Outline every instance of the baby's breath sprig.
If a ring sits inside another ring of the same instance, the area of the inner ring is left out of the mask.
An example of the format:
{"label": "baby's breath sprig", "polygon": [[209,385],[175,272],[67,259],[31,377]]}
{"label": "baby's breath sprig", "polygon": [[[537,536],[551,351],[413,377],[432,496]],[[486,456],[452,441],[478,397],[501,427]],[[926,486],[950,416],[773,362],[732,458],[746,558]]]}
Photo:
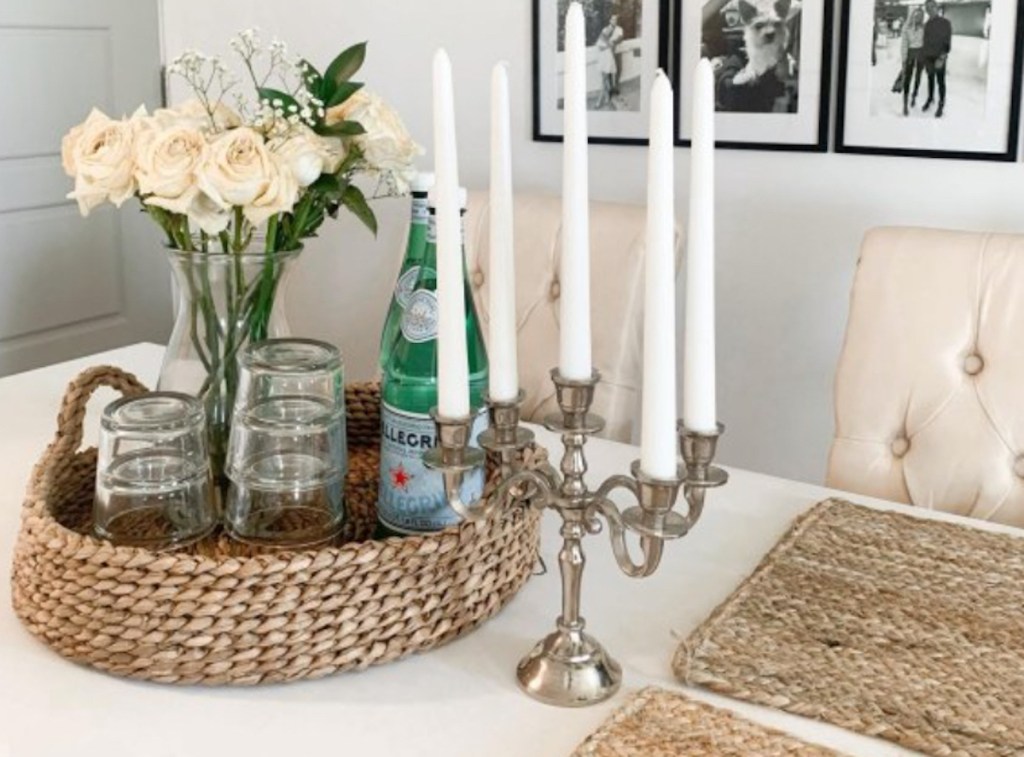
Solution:
{"label": "baby's breath sprig", "polygon": [[207,56],[195,50],[190,49],[177,56],[168,66],[168,74],[182,76],[206,112],[210,120],[211,127],[216,130],[218,126],[215,116],[218,108],[227,94],[238,82],[237,78],[224,64],[218,56]]}

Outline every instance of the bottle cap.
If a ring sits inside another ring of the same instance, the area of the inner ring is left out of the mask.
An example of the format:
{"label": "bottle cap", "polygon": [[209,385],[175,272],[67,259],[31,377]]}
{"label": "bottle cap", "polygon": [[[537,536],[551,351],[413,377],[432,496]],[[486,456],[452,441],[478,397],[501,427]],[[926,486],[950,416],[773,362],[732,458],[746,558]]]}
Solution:
{"label": "bottle cap", "polygon": [[[467,206],[468,193],[466,187],[459,187],[458,193],[460,209],[465,210]],[[432,187],[428,192],[428,207],[432,209],[436,208],[436,187]]]}
{"label": "bottle cap", "polygon": [[413,193],[424,194],[428,192],[433,186],[435,182],[435,174],[432,172],[416,172],[413,176],[410,182],[410,189]]}

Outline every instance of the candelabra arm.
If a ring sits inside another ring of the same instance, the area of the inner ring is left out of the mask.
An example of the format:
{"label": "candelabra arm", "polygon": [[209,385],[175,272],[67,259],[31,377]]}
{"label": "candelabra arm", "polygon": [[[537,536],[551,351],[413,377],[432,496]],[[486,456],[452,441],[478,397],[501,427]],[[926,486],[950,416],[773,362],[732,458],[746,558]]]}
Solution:
{"label": "candelabra arm", "polygon": [[493,501],[464,502],[461,491],[466,475],[482,467],[485,462],[484,453],[479,449],[468,446],[473,422],[473,415],[461,417],[446,417],[434,410],[432,414],[437,428],[438,442],[436,446],[425,452],[422,459],[425,467],[438,472],[442,475],[447,505],[467,521],[483,521],[489,516],[495,505]]}
{"label": "candelabra arm", "polygon": [[706,486],[687,486],[685,489],[685,496],[688,507],[687,513],[684,517],[685,524],[687,531],[698,521],[702,514],[705,498]]}
{"label": "candelabra arm", "polygon": [[500,483],[490,501],[490,507],[495,507],[509,497],[516,501],[528,504],[536,509],[543,509],[550,504],[552,493],[557,490],[558,484],[557,478],[552,478],[551,474],[555,472],[553,467],[548,464],[535,470],[523,470],[513,474]]}
{"label": "candelabra arm", "polygon": [[520,426],[520,411],[525,398],[525,392],[520,390],[514,398],[501,400],[491,397],[489,393],[484,398],[488,409],[489,427],[481,433],[478,439],[479,446],[486,451],[490,460],[499,470],[503,478],[508,476],[522,469],[525,451],[530,447],[534,439],[533,432]]}
{"label": "candelabra arm", "polygon": [[597,518],[598,513],[608,521],[610,539],[614,556],[621,570],[629,577],[639,578],[651,575],[659,567],[664,541],[658,538],[644,535],[640,537],[642,560],[635,563],[630,553],[626,540],[627,527],[617,506],[606,496],[617,488],[625,488],[639,496],[637,482],[629,477],[622,475],[612,477],[600,488],[588,510],[587,525],[590,533],[599,533],[602,525]]}
{"label": "candelabra arm", "polygon": [[678,426],[680,444],[685,470],[684,492],[688,507],[684,520],[688,531],[702,515],[707,489],[723,486],[728,480],[728,474],[723,470],[713,465],[718,440],[724,431],[724,426],[718,423],[714,429],[697,431],[686,428],[681,421]]}

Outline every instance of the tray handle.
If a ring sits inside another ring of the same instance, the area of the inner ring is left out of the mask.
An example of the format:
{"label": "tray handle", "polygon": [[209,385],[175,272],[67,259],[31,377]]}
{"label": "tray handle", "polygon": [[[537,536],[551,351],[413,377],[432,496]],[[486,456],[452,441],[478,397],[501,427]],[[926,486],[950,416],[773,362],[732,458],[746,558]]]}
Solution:
{"label": "tray handle", "polygon": [[134,396],[148,392],[147,388],[132,374],[114,366],[104,365],[85,370],[69,383],[64,395],[57,420],[57,431],[53,442],[50,446],[49,459],[59,459],[78,451],[82,443],[84,420],[88,403],[93,394],[101,387],[105,386],[113,389],[125,396]]}

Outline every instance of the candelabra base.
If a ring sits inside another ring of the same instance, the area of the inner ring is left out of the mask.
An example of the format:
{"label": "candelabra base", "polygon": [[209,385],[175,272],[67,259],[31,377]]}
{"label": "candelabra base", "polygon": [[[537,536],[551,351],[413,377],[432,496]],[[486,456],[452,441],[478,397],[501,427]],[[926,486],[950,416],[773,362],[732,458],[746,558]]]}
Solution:
{"label": "candelabra base", "polygon": [[622,673],[619,664],[611,658],[599,642],[580,630],[560,630],[552,633],[537,644],[534,648],[517,666],[517,678],[520,688],[531,697],[547,704],[566,707],[581,707],[604,701],[616,693],[621,683]]}

